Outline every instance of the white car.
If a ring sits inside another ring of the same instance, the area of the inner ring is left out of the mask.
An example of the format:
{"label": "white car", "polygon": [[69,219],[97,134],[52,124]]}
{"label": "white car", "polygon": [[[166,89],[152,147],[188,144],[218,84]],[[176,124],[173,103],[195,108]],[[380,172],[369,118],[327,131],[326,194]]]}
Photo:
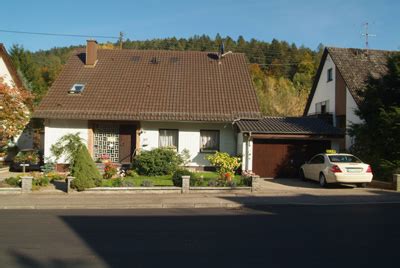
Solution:
{"label": "white car", "polygon": [[303,179],[307,179],[319,181],[321,187],[325,187],[329,183],[344,183],[355,184],[360,187],[365,187],[367,183],[371,183],[373,176],[371,166],[364,163],[359,159],[353,155],[349,154],[324,153],[316,155],[309,161],[300,167],[300,177]]}

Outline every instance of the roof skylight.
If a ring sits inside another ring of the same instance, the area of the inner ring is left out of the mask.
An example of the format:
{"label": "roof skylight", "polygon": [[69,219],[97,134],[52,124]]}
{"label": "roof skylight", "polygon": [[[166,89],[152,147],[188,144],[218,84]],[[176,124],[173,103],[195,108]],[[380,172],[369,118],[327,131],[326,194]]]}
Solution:
{"label": "roof skylight", "polygon": [[75,83],[69,91],[70,94],[78,94],[82,93],[85,87],[85,84],[80,83],[76,83],[76,85]]}

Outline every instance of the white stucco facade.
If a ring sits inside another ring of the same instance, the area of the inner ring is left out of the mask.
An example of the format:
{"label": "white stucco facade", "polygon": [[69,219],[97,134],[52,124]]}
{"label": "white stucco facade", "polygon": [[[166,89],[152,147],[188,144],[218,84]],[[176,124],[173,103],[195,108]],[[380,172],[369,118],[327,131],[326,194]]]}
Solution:
{"label": "white stucco facade", "polygon": [[220,151],[229,153],[231,155],[237,155],[237,149],[236,134],[231,123],[207,123],[185,122],[157,122],[148,121],[144,122],[141,122],[140,147],[143,150],[150,150],[159,147],[159,129],[174,129],[178,130],[178,151],[181,152],[185,149],[189,150],[190,156],[190,162],[188,166],[199,167],[211,165],[205,158],[210,153],[204,153],[200,152],[200,130],[219,130],[220,136]]}
{"label": "white stucco facade", "polygon": [[0,58],[0,77],[2,77],[7,85],[11,87],[14,86],[14,82],[12,78],[11,74],[6,65],[3,58],[1,56]]}
{"label": "white stucco facade", "polygon": [[[347,87],[346,89],[346,129],[347,129],[353,124],[358,124],[362,122],[362,120],[355,114],[355,110],[359,108],[358,107],[353,97]],[[350,135],[346,134],[346,149],[349,150],[353,143],[354,143],[352,137],[351,139]]]}
{"label": "white stucco facade", "polygon": [[[307,115],[312,115],[317,113],[316,108],[316,103],[322,102],[328,100],[329,102],[327,112],[331,113],[333,117],[333,123],[336,127],[336,113],[335,109],[336,93],[336,67],[329,54],[328,54],[324,63],[320,78],[319,80],[313,97],[308,112],[307,110]],[[361,123],[360,118],[355,114],[355,110],[358,108],[353,97],[346,86],[346,130],[350,127],[352,123]],[[353,143],[352,138],[346,133],[345,140],[345,149],[349,150]],[[338,140],[332,143],[333,149],[339,150],[340,146]],[[332,68],[332,81],[328,81],[328,69]]]}
{"label": "white stucco facade", "polygon": [[[333,118],[335,118],[335,87],[336,79],[335,81],[336,73],[335,75],[336,70],[335,65],[333,61],[328,54],[322,70],[321,75],[316,88],[311,104],[307,113],[309,115],[316,114],[316,104],[325,101],[329,101],[327,112],[333,114]],[[333,77],[332,81],[328,81],[328,70],[332,68],[332,77]]]}
{"label": "white stucco facade", "polygon": [[[200,130],[218,130],[220,135],[220,151],[226,152],[232,155],[237,155],[237,137],[235,132],[231,123],[204,123],[182,122],[161,122],[148,121],[144,122],[140,122],[140,150],[150,150],[159,147],[159,133],[160,129],[173,129],[178,130],[178,152],[181,152],[185,149],[189,150],[190,157],[188,166],[199,167],[210,166],[209,162],[204,158],[210,153],[204,153],[200,152]],[[49,120],[45,121],[45,157],[51,157],[54,161],[54,158],[51,154],[50,149],[52,144],[56,143],[59,138],[67,134],[74,134],[79,132],[80,136],[87,146],[89,134],[88,129],[88,122],[83,120]],[[64,158],[60,158],[57,162],[62,163],[66,162]]]}
{"label": "white stucco facade", "polygon": [[[84,120],[65,120],[47,119],[45,122],[45,135],[44,150],[44,154],[45,160],[48,156],[54,161],[54,157],[50,151],[51,145],[55,144],[61,137],[67,134],[74,134],[79,133],[79,135],[87,147],[88,135],[88,122]],[[65,159],[62,156],[56,163],[66,163]]]}
{"label": "white stucco facade", "polygon": [[241,146],[242,148],[242,170],[247,171],[252,171],[253,165],[253,139],[247,133],[245,134],[241,132],[238,134],[241,135],[243,137]]}

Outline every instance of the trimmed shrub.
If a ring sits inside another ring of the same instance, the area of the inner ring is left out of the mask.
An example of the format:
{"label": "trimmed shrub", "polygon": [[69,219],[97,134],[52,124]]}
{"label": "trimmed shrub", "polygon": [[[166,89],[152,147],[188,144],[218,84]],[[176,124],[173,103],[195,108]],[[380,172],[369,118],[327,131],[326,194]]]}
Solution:
{"label": "trimmed shrub", "polygon": [[91,157],[85,145],[82,145],[77,151],[74,156],[74,160],[71,169],[71,175],[76,178],[72,181],[71,186],[79,191],[89,188],[95,187],[95,179],[102,178],[97,168],[95,163]]}
{"label": "trimmed shrub", "polygon": [[10,177],[6,179],[5,180],[5,181],[8,185],[17,187],[21,186],[21,178],[19,177]]}
{"label": "trimmed shrub", "polygon": [[194,174],[190,171],[186,169],[177,169],[174,173],[172,177],[172,179],[174,186],[181,187],[182,187],[182,176],[191,176],[191,180],[190,180],[192,183],[192,178],[194,178]]}
{"label": "trimmed shrub", "polygon": [[169,175],[176,171],[179,165],[183,163],[182,157],[174,150],[170,148],[157,148],[150,151],[143,151],[135,157],[133,164],[135,168],[140,175],[151,176]]}

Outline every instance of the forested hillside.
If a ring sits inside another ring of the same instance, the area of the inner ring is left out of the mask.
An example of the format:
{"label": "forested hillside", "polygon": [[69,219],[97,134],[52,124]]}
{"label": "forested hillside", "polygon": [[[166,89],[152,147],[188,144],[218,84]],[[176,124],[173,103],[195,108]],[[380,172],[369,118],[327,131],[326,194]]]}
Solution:
{"label": "forested hillside", "polygon": [[[249,69],[253,78],[262,111],[265,115],[301,115],[322,53],[322,45],[315,51],[310,49],[274,39],[271,43],[252,39],[248,41],[241,37],[235,40],[229,37],[223,38],[218,35],[213,39],[205,35],[182,39],[171,38],[136,41],[126,40],[123,44],[123,48],[130,49],[152,49],[213,51],[217,52],[223,40],[225,47],[225,51],[242,52],[246,54],[249,61]],[[65,47],[35,52],[31,52],[18,45],[13,45],[9,52],[23,80],[26,87],[32,91],[35,97],[35,104],[38,104],[60,72],[70,54],[76,47]],[[118,44],[105,43],[100,46],[105,49],[118,49]]]}

